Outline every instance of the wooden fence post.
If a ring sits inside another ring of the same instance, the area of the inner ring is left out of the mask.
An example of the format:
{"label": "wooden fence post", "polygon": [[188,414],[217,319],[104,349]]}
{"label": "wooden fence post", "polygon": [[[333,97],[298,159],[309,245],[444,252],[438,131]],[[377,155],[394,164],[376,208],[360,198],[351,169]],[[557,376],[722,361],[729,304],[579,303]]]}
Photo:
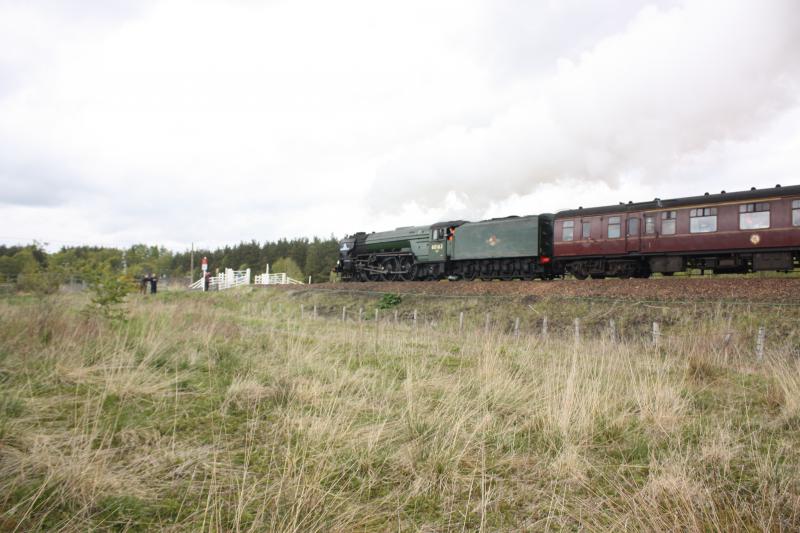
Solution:
{"label": "wooden fence post", "polygon": [[617,340],[617,336],[615,320],[610,318],[609,323],[610,338],[612,342],[616,342]]}
{"label": "wooden fence post", "polygon": [[660,341],[661,332],[660,331],[660,326],[658,322],[653,322],[652,327],[652,343],[654,346],[658,346]]}
{"label": "wooden fence post", "polygon": [[313,317],[316,319],[318,316],[317,307],[316,303],[313,307]]}
{"label": "wooden fence post", "polygon": [[363,318],[363,307],[360,307],[359,310],[358,321],[361,322]]}
{"label": "wooden fence post", "polygon": [[395,310],[394,313],[394,323],[397,324],[398,322],[398,310]]}
{"label": "wooden fence post", "polygon": [[545,340],[546,339],[548,335],[548,320],[547,316],[544,316],[542,322],[542,336]]}
{"label": "wooden fence post", "polygon": [[343,322],[346,321],[346,307],[343,306],[342,309],[342,320]]}
{"label": "wooden fence post", "polygon": [[375,328],[374,345],[374,351],[377,355],[379,344],[380,325],[378,321],[378,311],[376,308],[375,312],[376,316]]}
{"label": "wooden fence post", "polygon": [[459,332],[463,331],[463,327],[464,315],[463,310],[459,315]]}
{"label": "wooden fence post", "polygon": [[520,321],[519,317],[517,317],[515,318],[514,327],[514,336],[517,337],[519,336],[519,329]]}
{"label": "wooden fence post", "polygon": [[580,342],[580,319],[576,317],[574,320],[574,339],[576,344]]}
{"label": "wooden fence post", "polygon": [[765,334],[765,326],[760,326],[758,330],[757,338],[756,343],[756,356],[758,361],[762,361],[764,356]]}
{"label": "wooden fence post", "polygon": [[416,329],[417,323],[417,311],[415,308],[413,311],[413,325]]}

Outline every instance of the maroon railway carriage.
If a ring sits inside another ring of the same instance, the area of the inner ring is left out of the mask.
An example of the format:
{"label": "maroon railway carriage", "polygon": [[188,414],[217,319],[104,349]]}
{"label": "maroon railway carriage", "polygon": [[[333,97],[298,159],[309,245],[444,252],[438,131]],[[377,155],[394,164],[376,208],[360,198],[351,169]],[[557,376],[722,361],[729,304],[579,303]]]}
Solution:
{"label": "maroon railway carriage", "polygon": [[653,271],[668,275],[691,268],[723,273],[772,270],[787,271],[799,266],[800,260],[800,186],[778,187],[716,194],[674,199],[563,211],[556,214],[554,233],[554,267],[561,273],[571,273],[577,278],[614,276],[623,277],[648,277]]}

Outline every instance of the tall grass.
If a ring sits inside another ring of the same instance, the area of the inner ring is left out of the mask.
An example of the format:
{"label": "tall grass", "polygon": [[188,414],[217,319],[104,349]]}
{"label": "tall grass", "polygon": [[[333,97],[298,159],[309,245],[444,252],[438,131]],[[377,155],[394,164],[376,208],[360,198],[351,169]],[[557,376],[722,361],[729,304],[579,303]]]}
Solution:
{"label": "tall grass", "polygon": [[800,526],[800,441],[800,372],[791,343],[776,345],[761,364],[752,358],[748,331],[739,331],[724,311],[716,310],[666,333],[657,347],[645,336],[627,336],[621,341],[587,332],[579,343],[554,326],[550,337],[468,327],[463,332],[443,319],[395,324],[392,320],[343,323],[335,318],[300,319],[296,297],[286,293],[230,293],[133,299],[128,323],[109,323],[80,314],[81,296],[57,296],[40,301],[12,298],[0,301],[0,530],[159,529],[225,531],[374,531],[379,530],[472,531],[565,529],[608,530],[797,530]]}

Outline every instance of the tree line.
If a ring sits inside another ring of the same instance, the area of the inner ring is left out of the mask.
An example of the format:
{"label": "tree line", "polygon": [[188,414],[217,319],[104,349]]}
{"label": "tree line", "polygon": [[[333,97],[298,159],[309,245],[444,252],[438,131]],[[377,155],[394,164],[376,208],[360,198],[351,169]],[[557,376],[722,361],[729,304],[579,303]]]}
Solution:
{"label": "tree line", "polygon": [[[82,273],[93,269],[102,268],[117,272],[125,271],[131,276],[136,277],[148,274],[164,275],[177,278],[189,276],[192,259],[192,251],[175,252],[162,246],[139,244],[124,248],[85,246],[63,247],[56,252],[48,253],[41,244],[35,242],[25,246],[12,246],[0,245],[0,282],[13,282],[27,277],[32,279],[45,273],[67,277],[80,277]],[[200,277],[201,259],[207,256],[210,273],[227,268],[242,270],[249,268],[255,273],[264,272],[268,263],[272,272],[287,272],[291,277],[306,281],[310,275],[312,282],[328,282],[338,255],[338,241],[332,236],[326,239],[315,238],[282,239],[260,243],[254,240],[216,249],[198,249],[194,251],[194,267],[193,280]]]}

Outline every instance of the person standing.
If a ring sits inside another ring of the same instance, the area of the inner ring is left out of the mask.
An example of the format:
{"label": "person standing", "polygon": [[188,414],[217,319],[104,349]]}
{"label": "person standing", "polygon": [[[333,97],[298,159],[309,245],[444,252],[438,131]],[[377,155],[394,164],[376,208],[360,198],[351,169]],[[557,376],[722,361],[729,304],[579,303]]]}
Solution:
{"label": "person standing", "polygon": [[152,294],[156,294],[157,290],[158,276],[152,273],[150,275],[150,289],[151,289],[150,293]]}
{"label": "person standing", "polygon": [[147,285],[149,281],[149,277],[145,274],[143,274],[140,280],[140,286],[139,290],[140,294],[146,294],[147,292]]}

